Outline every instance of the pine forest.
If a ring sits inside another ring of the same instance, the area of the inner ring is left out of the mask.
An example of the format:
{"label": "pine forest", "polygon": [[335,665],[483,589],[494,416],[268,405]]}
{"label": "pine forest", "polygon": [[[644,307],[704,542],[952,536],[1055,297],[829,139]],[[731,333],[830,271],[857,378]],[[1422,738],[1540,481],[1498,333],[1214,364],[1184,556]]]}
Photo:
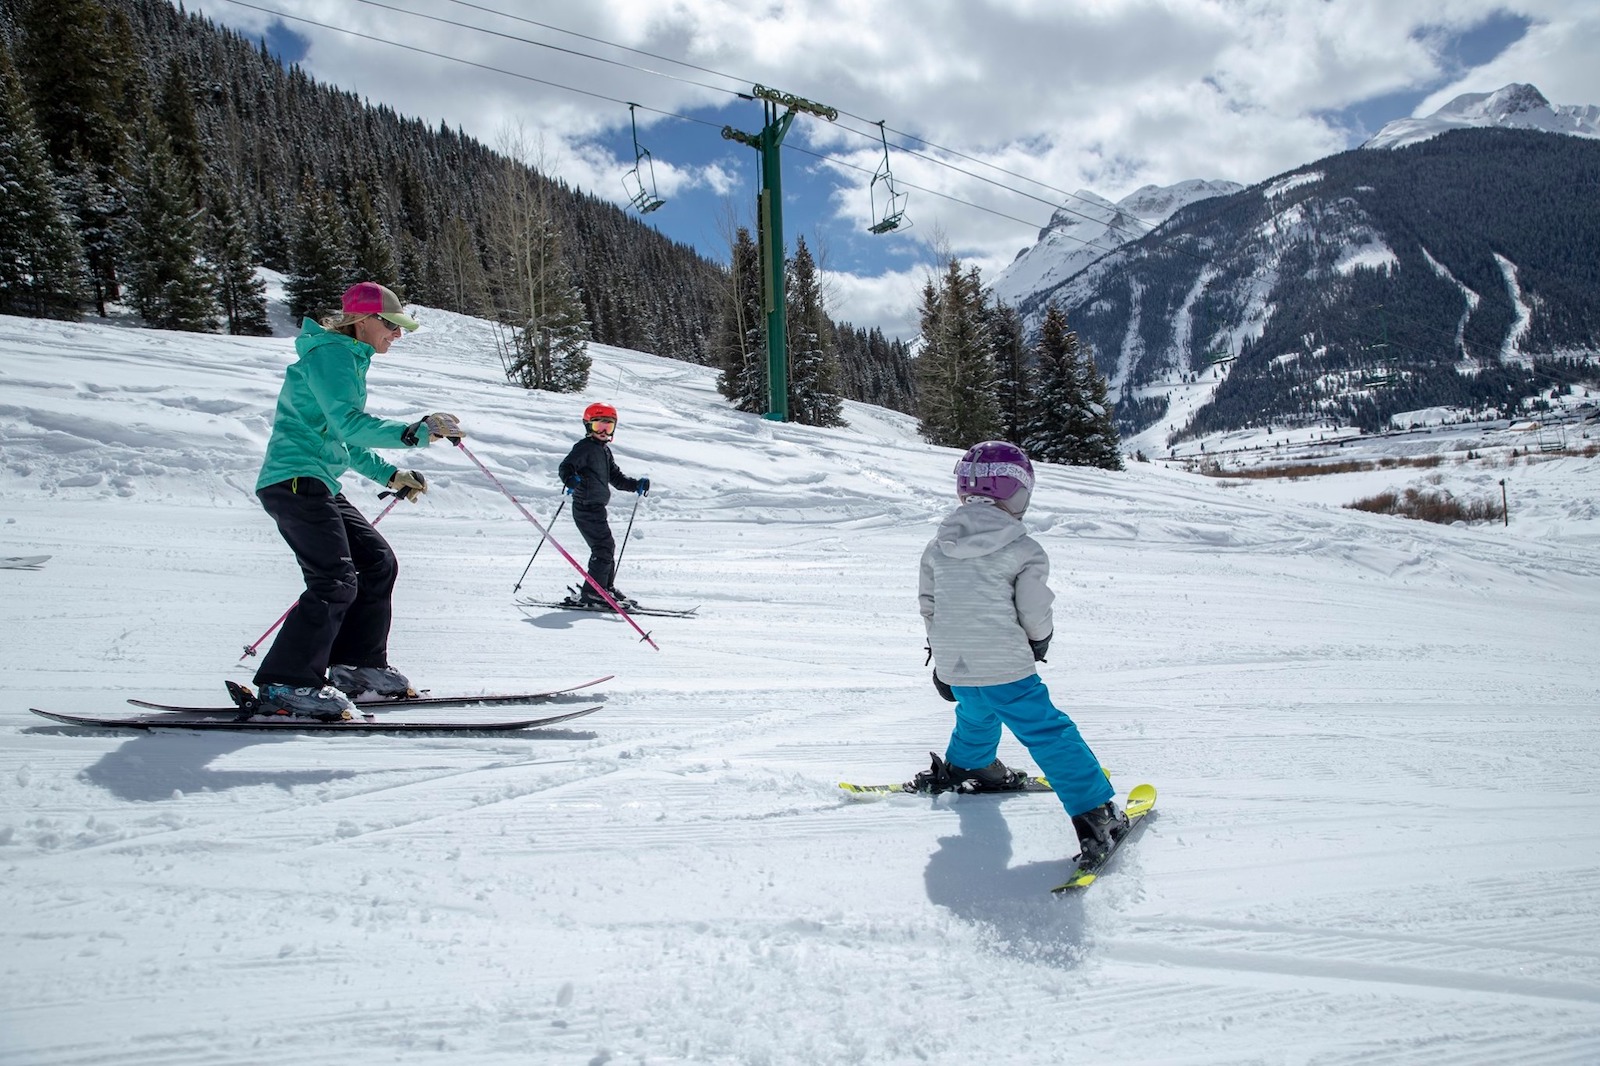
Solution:
{"label": "pine forest", "polygon": [[[529,388],[574,392],[587,384],[591,341],[719,367],[721,389],[737,409],[760,413],[770,406],[758,251],[747,228],[736,231],[727,268],[660,234],[616,206],[539,172],[520,134],[508,134],[497,151],[444,124],[436,127],[310,79],[298,66],[283,66],[265,47],[162,0],[0,0],[0,177],[14,194],[0,202],[0,313],[68,318],[125,306],[154,328],[268,335],[263,266],[283,274],[290,315],[314,317],[335,309],[346,286],[365,278],[389,285],[410,302],[490,319],[505,327],[504,367],[510,381]],[[931,281],[917,360],[906,343],[829,318],[818,266],[801,235],[787,251],[787,399],[790,419],[818,426],[843,425],[842,399],[855,399],[915,414],[928,441],[961,449],[985,438],[1031,439],[1055,460],[1120,467],[1103,384],[1090,360],[1061,354],[1062,323],[1044,349],[1026,343],[1019,314],[993,301],[974,269]],[[1091,437],[1060,447],[1055,438],[1073,426]]]}

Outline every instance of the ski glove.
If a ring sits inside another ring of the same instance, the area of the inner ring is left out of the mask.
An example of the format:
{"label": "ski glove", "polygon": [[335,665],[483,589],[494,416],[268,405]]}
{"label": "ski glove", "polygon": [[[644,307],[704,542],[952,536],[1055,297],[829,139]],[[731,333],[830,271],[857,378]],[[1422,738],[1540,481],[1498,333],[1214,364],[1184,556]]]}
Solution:
{"label": "ski glove", "polygon": [[639,496],[646,496],[649,494],[650,486],[650,479],[647,477],[638,478],[636,491]]}
{"label": "ski glove", "polygon": [[407,427],[402,436],[402,441],[408,446],[415,446],[419,441],[423,432],[427,433],[430,441],[448,437],[454,443],[465,436],[457,416],[448,413],[436,412],[425,416],[417,422]]}
{"label": "ski glove", "polygon": [[425,478],[421,472],[413,470],[397,470],[388,483],[388,487],[397,497],[415,502],[418,497],[427,491],[427,486]]}
{"label": "ski glove", "polygon": [[463,438],[465,434],[461,427],[459,419],[455,415],[441,412],[437,412],[428,415],[422,420],[432,439],[448,438],[454,441]]}
{"label": "ski glove", "polygon": [[1029,644],[1035,661],[1047,661],[1046,656],[1051,641],[1053,637],[1053,632],[1040,640],[1030,640]]}
{"label": "ski glove", "polygon": [[956,702],[956,698],[950,686],[941,680],[938,676],[935,669],[932,674],[933,683],[936,690],[943,699],[950,702]]}

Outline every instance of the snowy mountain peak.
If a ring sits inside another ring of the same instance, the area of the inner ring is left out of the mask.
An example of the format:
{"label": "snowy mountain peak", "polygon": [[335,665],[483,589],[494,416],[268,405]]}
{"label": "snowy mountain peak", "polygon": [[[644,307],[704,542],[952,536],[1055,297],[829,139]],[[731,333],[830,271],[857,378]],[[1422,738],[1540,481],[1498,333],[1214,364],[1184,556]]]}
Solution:
{"label": "snowy mountain peak", "polygon": [[1600,106],[1552,105],[1537,88],[1530,84],[1514,83],[1490,93],[1469,93],[1458,96],[1428,116],[1397,120],[1384,126],[1378,134],[1363,144],[1365,148],[1396,148],[1426,140],[1450,129],[1496,127],[1534,130],[1600,139]]}
{"label": "snowy mountain peak", "polygon": [[1197,201],[1236,192],[1243,187],[1229,181],[1192,179],[1168,186],[1145,185],[1114,203],[1087,189],[1074,193],[1068,204],[1056,210],[1035,245],[1022,250],[994,282],[994,293],[1003,301],[1014,305],[1033,294],[1056,286],[1092,262],[1151,231],[1177,211]]}
{"label": "snowy mountain peak", "polygon": [[1489,94],[1465,94],[1457,98],[1440,110],[1444,112],[1459,108],[1463,114],[1470,115],[1476,113],[1495,118],[1508,118],[1522,113],[1543,110],[1553,110],[1552,105],[1534,85],[1513,83]]}

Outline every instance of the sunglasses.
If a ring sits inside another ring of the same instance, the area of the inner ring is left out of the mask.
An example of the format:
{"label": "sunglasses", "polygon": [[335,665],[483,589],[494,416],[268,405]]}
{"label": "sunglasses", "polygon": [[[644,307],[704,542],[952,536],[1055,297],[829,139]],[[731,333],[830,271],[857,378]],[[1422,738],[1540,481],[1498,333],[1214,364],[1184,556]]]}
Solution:
{"label": "sunglasses", "polygon": [[391,332],[400,333],[404,332],[404,327],[392,321],[383,313],[379,313],[374,316]]}

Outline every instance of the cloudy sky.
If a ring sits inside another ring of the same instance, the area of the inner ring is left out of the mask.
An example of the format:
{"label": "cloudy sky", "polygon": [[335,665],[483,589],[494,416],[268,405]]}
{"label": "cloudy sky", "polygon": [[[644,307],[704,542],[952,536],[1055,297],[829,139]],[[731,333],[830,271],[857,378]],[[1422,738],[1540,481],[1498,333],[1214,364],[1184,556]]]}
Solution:
{"label": "cloudy sky", "polygon": [[[1144,185],[1210,177],[1249,184],[1359,143],[1391,119],[1429,113],[1461,92],[1489,92],[1511,82],[1531,82],[1554,104],[1600,104],[1600,4],[1587,0],[795,0],[739,4],[707,0],[188,0],[186,8],[257,38],[318,78],[409,114],[458,126],[492,146],[519,142],[545,171],[624,206],[639,192],[667,201],[646,222],[723,262],[731,225],[752,225],[760,153],[722,135],[724,127],[757,134],[767,119],[750,92],[757,84],[838,110],[836,120],[799,113],[783,140],[784,233],[790,246],[802,235],[828,272],[833,317],[910,338],[921,284],[942,255],[955,254],[993,278],[1080,189],[1116,200]],[[866,228],[889,213],[891,183],[904,219],[895,232],[872,236]]]}

